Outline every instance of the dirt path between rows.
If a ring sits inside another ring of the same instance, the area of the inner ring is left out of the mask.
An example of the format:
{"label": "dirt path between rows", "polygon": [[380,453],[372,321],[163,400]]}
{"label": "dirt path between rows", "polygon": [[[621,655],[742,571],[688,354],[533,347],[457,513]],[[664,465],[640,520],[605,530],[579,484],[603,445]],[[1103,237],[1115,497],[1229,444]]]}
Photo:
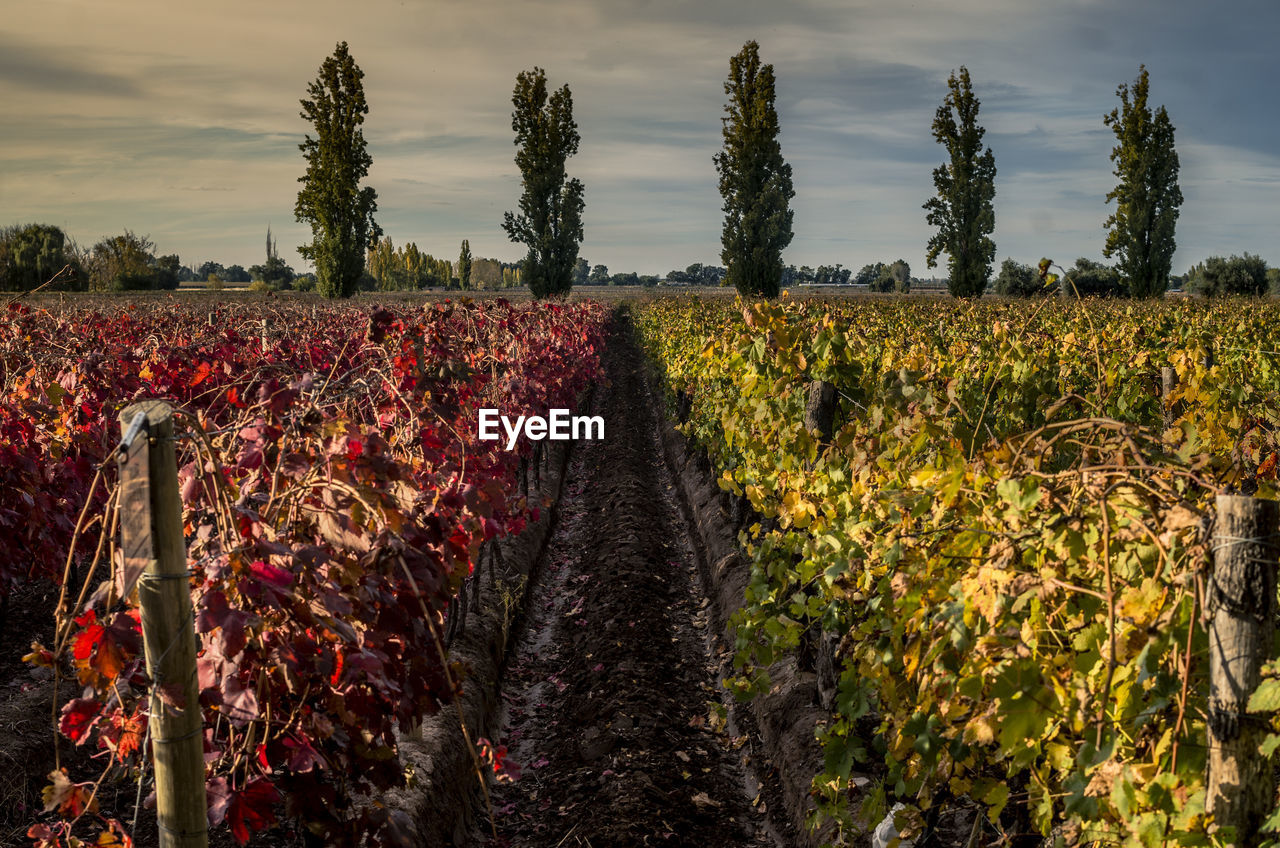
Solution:
{"label": "dirt path between rows", "polygon": [[[750,760],[751,740],[726,713],[718,678],[731,656],[712,637],[689,530],[678,506],[658,439],[658,402],[647,389],[641,356],[624,325],[611,338],[606,361],[610,386],[595,393],[594,413],[605,417],[605,440],[576,444],[556,523],[533,591],[528,617],[510,657],[503,685],[504,714],[501,738],[523,770],[517,782],[499,784],[494,795],[500,844],[519,846],[723,846],[727,848],[788,845],[791,841],[768,818],[776,793],[763,766],[764,788],[758,784]],[[492,844],[492,839],[476,834],[478,844]]]}

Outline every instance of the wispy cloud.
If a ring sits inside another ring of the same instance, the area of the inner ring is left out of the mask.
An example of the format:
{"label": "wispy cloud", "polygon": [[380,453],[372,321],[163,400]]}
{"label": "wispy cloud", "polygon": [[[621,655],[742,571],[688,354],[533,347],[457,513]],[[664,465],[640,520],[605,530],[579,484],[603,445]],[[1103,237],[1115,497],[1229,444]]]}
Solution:
{"label": "wispy cloud", "polygon": [[0,126],[0,208],[10,220],[45,220],[62,225],[83,243],[129,226],[187,260],[257,263],[268,222],[286,254],[308,234],[293,218],[305,125],[297,103],[336,41],[347,40],[363,71],[371,111],[366,126],[383,228],[399,243],[411,240],[437,255],[452,255],[465,237],[480,255],[519,256],[498,225],[520,192],[510,132],[510,92],[516,72],[540,64],[554,85],[569,82],[584,143],[569,168],[587,184],[585,257],[612,267],[657,273],[698,261],[718,261],[721,211],[711,159],[718,148],[728,58],[752,37],[777,70],[783,152],[795,170],[796,237],[785,258],[798,264],[841,263],[850,266],[901,256],[921,273],[927,229],[921,204],[932,192],[930,172],[943,158],[929,130],[949,72],[964,63],[972,73],[997,165],[997,245],[1001,257],[1070,259],[1100,253],[1113,138],[1101,120],[1144,61],[1152,71],[1152,101],[1166,105],[1177,130],[1186,203],[1179,224],[1178,268],[1214,252],[1268,252],[1280,218],[1274,194],[1280,178],[1271,40],[1280,12],[1269,0],[1234,0],[1210,7],[1194,0],[1061,0],[1032,4],[1017,0],[922,0],[910,5],[871,0],[525,0],[388,0],[260,3],[236,0],[205,7],[145,0],[45,0],[9,17],[0,40],[0,89],[9,119]]}

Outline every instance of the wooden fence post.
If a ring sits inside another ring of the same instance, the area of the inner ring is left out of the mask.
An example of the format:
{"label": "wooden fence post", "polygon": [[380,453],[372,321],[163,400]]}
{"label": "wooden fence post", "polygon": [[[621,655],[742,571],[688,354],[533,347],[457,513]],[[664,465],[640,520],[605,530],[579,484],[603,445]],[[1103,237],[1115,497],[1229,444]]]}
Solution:
{"label": "wooden fence post", "polygon": [[1258,752],[1267,728],[1247,715],[1247,702],[1260,681],[1260,668],[1271,655],[1274,640],[1277,579],[1277,535],[1280,531],[1280,501],[1221,494],[1216,497],[1216,521],[1213,542],[1213,568],[1205,605],[1210,617],[1209,779],[1207,809],[1219,824],[1236,827],[1236,845],[1255,845],[1258,829],[1271,809],[1276,789],[1274,777],[1266,760]]}
{"label": "wooden fence post", "polygon": [[[839,634],[823,631],[820,622],[814,622],[806,633],[806,637],[812,641],[817,682],[817,701],[822,710],[833,710],[838,688],[839,664],[836,656],[840,639]],[[816,380],[808,384],[804,420],[804,427],[821,441],[820,450],[830,444],[834,433],[834,424],[836,391],[833,383]]]}
{"label": "wooden fence post", "polygon": [[1175,409],[1169,399],[1171,395],[1177,388],[1178,382],[1175,368],[1171,366],[1164,366],[1161,370],[1161,397],[1163,413],[1163,423],[1164,429],[1168,430],[1180,415],[1180,410]]}
{"label": "wooden fence post", "polygon": [[153,752],[160,848],[203,848],[207,847],[206,801],[201,709],[199,705],[194,627],[173,435],[172,409],[163,401],[144,401],[127,407],[119,416],[123,428],[129,428],[139,413],[145,414],[145,423],[120,458],[121,512],[121,540],[128,574],[130,563],[145,564],[137,580],[147,671],[153,683],[149,704],[149,734]]}
{"label": "wooden fence post", "polygon": [[833,435],[835,404],[835,386],[830,382],[814,380],[808,386],[804,423],[806,429],[819,438],[824,445],[829,443]]}
{"label": "wooden fence post", "polygon": [[692,395],[684,390],[677,390],[676,395],[677,407],[676,412],[678,422],[682,424],[688,421],[691,412],[692,400]]}

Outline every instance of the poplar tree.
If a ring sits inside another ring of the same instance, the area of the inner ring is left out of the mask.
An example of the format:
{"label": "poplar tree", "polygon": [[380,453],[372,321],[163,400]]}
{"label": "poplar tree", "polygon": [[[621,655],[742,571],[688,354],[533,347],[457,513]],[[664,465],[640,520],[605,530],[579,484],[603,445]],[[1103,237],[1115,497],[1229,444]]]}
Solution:
{"label": "poplar tree", "polygon": [[1105,124],[1112,128],[1118,142],[1110,155],[1119,183],[1106,197],[1107,202],[1116,201],[1116,208],[1104,224],[1108,231],[1103,253],[1108,258],[1117,257],[1117,268],[1128,280],[1130,293],[1136,297],[1158,297],[1167,289],[1172,258],[1176,248],[1174,230],[1183,198],[1178,183],[1179,161],[1174,145],[1174,129],[1163,106],[1152,112],[1148,105],[1149,76],[1144,64],[1140,66],[1140,73],[1132,88],[1123,83],[1116,91],[1122,105],[1104,117]]}
{"label": "poplar tree", "polygon": [[722,234],[722,260],[727,268],[726,283],[734,285],[742,295],[777,297],[783,274],[782,253],[793,239],[790,199],[794,197],[790,166],[784,162],[778,140],[779,126],[775,105],[775,80],[773,66],[760,63],[758,43],[750,40],[730,62],[730,70],[724,89],[729,99],[722,120],[723,150],[714,157],[725,216]]}
{"label": "poplar tree", "polygon": [[461,249],[458,266],[458,275],[460,283],[460,287],[465,290],[470,288],[470,283],[472,263],[472,256],[469,245],[469,241],[464,239],[461,244]]}
{"label": "poplar tree", "polygon": [[362,86],[363,73],[352,58],[344,40],[321,65],[318,78],[308,85],[309,99],[301,100],[301,117],[313,123],[317,138],[307,135],[300,147],[308,164],[294,210],[297,221],[311,223],[312,243],[297,248],[303,257],[315,263],[318,292],[328,297],[349,297],[357,291],[367,250],[375,246],[383,231],[374,220],[376,193],[373,188],[358,185],[372,163],[361,128],[368,109]]}
{"label": "poplar tree", "polygon": [[939,228],[927,244],[927,267],[936,267],[938,254],[948,253],[948,289],[954,297],[980,296],[985,291],[996,249],[990,235],[994,229],[994,181],[996,170],[992,149],[981,147],[985,129],[976,123],[981,101],[973,93],[969,72],[962,66],[958,77],[953,71],[948,80],[949,91],[936,113],[932,128],[935,139],[947,149],[949,161],[934,169],[933,178],[938,195],[924,202],[928,225]]}
{"label": "poplar tree", "polygon": [[568,157],[577,153],[580,137],[573,117],[571,92],[567,84],[552,93],[548,93],[545,70],[537,67],[518,74],[513,94],[512,127],[518,149],[514,159],[522,174],[523,192],[519,202],[520,214],[505,212],[503,227],[512,241],[526,244],[528,252],[521,265],[523,277],[536,299],[567,294],[572,286],[580,242],[583,238],[582,215],[584,209],[583,186],[579,179],[567,177],[565,164]]}

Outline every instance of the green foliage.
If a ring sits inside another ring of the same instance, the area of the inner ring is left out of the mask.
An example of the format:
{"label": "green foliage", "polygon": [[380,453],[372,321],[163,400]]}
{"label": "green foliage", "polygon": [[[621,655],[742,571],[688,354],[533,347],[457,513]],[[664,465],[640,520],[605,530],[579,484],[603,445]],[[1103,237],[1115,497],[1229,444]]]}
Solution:
{"label": "green foliage", "polygon": [[1191,268],[1185,286],[1186,291],[1210,297],[1230,295],[1262,296],[1267,293],[1269,286],[1269,271],[1265,261],[1259,256],[1246,253],[1242,256],[1231,256],[1228,260],[1218,256],[1211,257]]}
{"label": "green foliage", "polygon": [[[1280,416],[1275,399],[1280,322],[1266,311],[1188,301],[1137,306],[1125,302],[891,301],[712,304],[697,300],[652,302],[636,312],[642,341],[664,374],[669,397],[680,391],[693,400],[684,430],[709,456],[725,490],[746,498],[756,514],[738,536],[752,568],[744,609],[735,617],[738,692],[767,691],[769,666],[820,629],[840,642],[835,709],[820,733],[827,766],[812,787],[826,815],[852,828],[862,796],[851,774],[860,758],[883,757],[885,791],[917,815],[961,795],[983,803],[996,826],[1006,805],[1016,804],[1041,835],[1059,827],[1067,844],[1210,845],[1212,821],[1204,815],[1208,645],[1195,586],[1210,543],[1200,529],[1218,490],[1243,486],[1274,499]],[[806,390],[812,379],[838,387],[837,431],[826,445],[803,427]],[[1177,369],[1179,388],[1163,399],[1151,372],[1165,363]],[[1204,337],[1239,340],[1205,368]],[[867,750],[868,719],[883,747]],[[1167,403],[1179,411],[1166,429]]]}
{"label": "green foliage", "polygon": [[389,236],[378,241],[367,255],[365,270],[370,281],[360,284],[370,290],[391,291],[419,290],[436,286],[449,286],[452,274],[452,265],[446,260],[440,260],[422,252],[411,242],[399,249],[395,248]]}
{"label": "green foliage", "polygon": [[730,62],[730,71],[724,89],[729,99],[723,120],[723,150],[714,157],[725,216],[721,257],[727,269],[726,280],[745,296],[775,298],[780,290],[783,269],[781,253],[792,240],[793,213],[788,204],[794,196],[790,166],[784,162],[777,138],[779,127],[775,105],[775,80],[773,66],[760,63],[758,44],[750,40]]}
{"label": "green foliage", "polygon": [[87,290],[88,279],[79,262],[74,245],[57,225],[29,224],[0,230],[0,290],[28,291],[46,283],[66,267],[70,266],[54,288],[63,290]]}
{"label": "green foliage", "polygon": [[937,111],[933,125],[934,136],[948,151],[949,161],[934,170],[932,177],[938,194],[924,203],[928,224],[939,229],[928,241],[926,266],[933,268],[940,253],[945,251],[949,256],[948,288],[954,297],[980,297],[986,288],[996,247],[990,236],[994,228],[994,181],[996,173],[993,154],[989,146],[984,152],[981,143],[986,130],[976,123],[981,101],[973,93],[968,69],[962,66],[958,77],[953,71],[948,81],[949,92]]}
{"label": "green foliage", "polygon": [[462,240],[459,261],[457,266],[458,270],[458,277],[461,288],[465,290],[471,288],[472,256],[469,245],[469,240]]}
{"label": "green foliage", "polygon": [[154,290],[167,287],[177,288],[176,276],[171,279],[161,270],[157,268],[154,253],[155,245],[146,235],[140,236],[127,229],[122,235],[104,238],[89,251],[86,264],[88,271],[90,291],[115,291]]}
{"label": "green foliage", "polygon": [[153,288],[163,290],[173,290],[179,287],[179,272],[182,266],[178,255],[170,254],[155,258],[152,262]]}
{"label": "green foliage", "polygon": [[364,74],[351,57],[345,41],[338,44],[333,55],[322,62],[317,79],[308,85],[309,99],[301,100],[301,117],[314,124],[316,138],[307,135],[300,147],[308,164],[295,205],[295,220],[311,224],[312,242],[297,249],[301,255],[315,264],[318,290],[326,297],[349,297],[357,291],[363,273],[365,253],[383,233],[373,217],[376,207],[376,190],[359,186],[372,163],[361,128],[368,111],[362,81]]}
{"label": "green foliage", "polygon": [[274,255],[268,257],[264,264],[252,266],[249,270],[251,281],[262,282],[273,290],[289,288],[295,276],[295,271],[282,259]]}
{"label": "green foliage", "polygon": [[868,286],[868,290],[872,292],[883,293],[888,293],[894,291],[894,280],[888,268],[884,267],[881,272]]}
{"label": "green foliage", "polygon": [[1129,289],[1119,270],[1113,267],[1081,257],[1077,259],[1074,267],[1068,271],[1061,281],[1060,293],[1065,298],[1088,297],[1122,297],[1130,294]]}
{"label": "green foliage", "polygon": [[910,266],[905,260],[899,259],[892,263],[876,263],[874,267],[879,269],[877,275],[868,285],[870,291],[884,293],[908,293],[910,289]]}
{"label": "green foliage", "polygon": [[[276,240],[272,237],[270,227],[268,227],[266,238],[266,261],[262,264],[252,266],[248,272],[249,279],[255,282],[262,282],[269,289],[274,291],[289,288],[295,276],[294,270],[282,259],[278,255]],[[227,270],[228,275],[240,266],[233,266]],[[251,286],[251,290],[259,290]]]}
{"label": "green foliage", "polygon": [[106,291],[116,292],[139,291],[154,291],[156,279],[152,273],[136,273],[126,272],[113,277],[108,284]]}
{"label": "green foliage", "polygon": [[583,232],[584,190],[580,180],[566,178],[566,159],[577,153],[580,139],[573,113],[572,95],[567,84],[548,96],[545,70],[536,67],[518,74],[513,94],[512,128],[518,149],[514,160],[521,171],[523,191],[520,201],[520,214],[505,213],[503,227],[512,241],[526,244],[528,252],[522,264],[522,275],[535,298],[566,295],[572,287]]}
{"label": "green foliage", "polygon": [[586,259],[579,257],[575,263],[574,276],[574,286],[581,286],[589,284],[590,280],[590,264]]}
{"label": "green foliage", "polygon": [[600,264],[596,264],[592,269],[590,275],[590,282],[594,285],[608,285],[611,279],[607,266]]}
{"label": "green foliage", "polygon": [[1105,223],[1108,232],[1103,253],[1107,258],[1118,257],[1117,268],[1127,280],[1130,294],[1136,297],[1159,297],[1167,288],[1172,257],[1176,248],[1174,230],[1183,198],[1178,185],[1179,161],[1174,145],[1174,129],[1163,106],[1152,112],[1148,105],[1149,76],[1145,66],[1140,66],[1140,73],[1132,88],[1124,83],[1116,90],[1122,105],[1105,116],[1105,124],[1112,128],[1117,140],[1110,157],[1115,164],[1114,174],[1120,182],[1105,198],[1118,204]]}
{"label": "green foliage", "polygon": [[693,263],[685,269],[691,283],[710,286],[727,286],[727,269],[721,266],[711,265],[705,265],[701,263]]}
{"label": "green foliage", "polygon": [[1006,258],[1003,262],[999,273],[994,281],[994,289],[997,294],[1009,297],[1030,297],[1052,293],[1041,282],[1035,268],[1017,262],[1011,258]]}
{"label": "green foliage", "polygon": [[892,264],[889,268],[889,274],[893,281],[893,290],[898,293],[907,293],[910,289],[910,266],[905,260],[899,259]]}
{"label": "green foliage", "polygon": [[223,271],[219,272],[227,282],[245,283],[250,282],[253,278],[249,271],[242,266],[237,264],[226,267]]}
{"label": "green foliage", "polygon": [[885,263],[879,262],[865,265],[864,265],[853,278],[853,282],[859,285],[872,286],[881,276],[886,268]]}
{"label": "green foliage", "polygon": [[518,266],[514,268],[495,259],[483,258],[476,258],[472,262],[469,274],[471,288],[493,290],[514,286],[513,270],[518,270]]}
{"label": "green foliage", "polygon": [[851,269],[844,268],[838,263],[834,266],[821,265],[816,269],[814,280],[815,284],[820,286],[829,285],[842,285],[848,283],[851,273]]}

